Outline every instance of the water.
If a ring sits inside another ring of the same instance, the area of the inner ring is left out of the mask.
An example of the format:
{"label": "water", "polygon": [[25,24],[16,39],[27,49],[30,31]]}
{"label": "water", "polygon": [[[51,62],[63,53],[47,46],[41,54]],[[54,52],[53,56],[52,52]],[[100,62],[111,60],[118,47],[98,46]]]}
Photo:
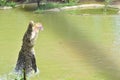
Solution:
{"label": "water", "polygon": [[114,44],[116,51],[116,53],[120,53],[119,51],[120,45],[120,33],[119,28],[120,30],[120,23],[119,22],[120,20],[118,15],[116,18],[115,16],[115,24],[116,24],[115,28],[114,32],[115,31],[114,33],[115,37]]}
{"label": "water", "polygon": [[[0,75],[4,78],[8,77],[11,72],[14,68],[17,60],[18,52],[19,52],[22,41],[21,41],[24,33],[30,20],[34,20],[36,22],[40,22],[42,23],[44,27],[44,31],[40,33],[36,42],[35,49],[36,53],[37,65],[40,70],[40,74],[38,74],[30,78],[30,80],[114,80],[119,80],[120,78],[120,71],[119,67],[120,67],[119,61],[120,63],[119,55],[120,57],[119,45],[120,41],[119,30],[120,25],[119,24],[120,18],[119,20],[119,15],[90,15],[88,16],[72,15],[60,13],[53,13],[35,14],[31,11],[27,11],[17,8],[16,9],[10,10],[0,10],[0,46],[0,52],[1,50],[0,57]],[[14,76],[13,72],[12,75]]]}

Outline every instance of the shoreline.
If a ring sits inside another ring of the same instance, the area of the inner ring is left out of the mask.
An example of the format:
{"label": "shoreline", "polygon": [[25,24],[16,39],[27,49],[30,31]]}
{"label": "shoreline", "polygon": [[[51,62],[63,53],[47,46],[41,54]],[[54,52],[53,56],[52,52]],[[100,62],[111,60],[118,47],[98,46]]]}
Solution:
{"label": "shoreline", "polygon": [[[46,11],[52,11],[55,12],[53,11],[58,12],[64,10],[75,9],[79,8],[84,9],[97,8],[102,8],[106,5],[102,4],[80,4],[82,5],[71,6],[67,6],[60,8],[56,8],[45,10]],[[110,7],[116,8],[120,9],[120,5],[107,5]]]}
{"label": "shoreline", "polygon": [[12,9],[12,7],[8,6],[0,6],[0,10],[5,10]]}
{"label": "shoreline", "polygon": [[[44,10],[45,11],[49,11],[58,12],[64,10],[76,9],[79,8],[84,9],[97,8],[102,8],[106,5],[102,4],[81,4],[79,5],[71,6],[67,6],[59,8],[55,8]],[[12,9],[12,7],[8,6],[0,6],[0,10],[5,10]],[[118,8],[120,13],[120,5],[112,4],[111,4],[107,6],[110,6],[108,7]],[[38,4],[32,3],[29,4],[21,4],[25,6],[26,5],[26,6],[29,5],[33,5],[34,4],[36,6]],[[17,5],[15,6],[19,6],[21,5]]]}

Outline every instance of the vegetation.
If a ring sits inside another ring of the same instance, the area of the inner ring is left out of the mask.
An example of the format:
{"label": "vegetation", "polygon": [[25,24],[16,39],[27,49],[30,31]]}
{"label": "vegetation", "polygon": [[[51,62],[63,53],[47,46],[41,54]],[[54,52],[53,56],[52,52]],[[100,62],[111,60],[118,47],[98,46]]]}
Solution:
{"label": "vegetation", "polygon": [[79,0],[66,0],[67,3],[75,3],[79,2]]}
{"label": "vegetation", "polygon": [[49,2],[45,4],[42,4],[39,8],[39,9],[44,10],[55,8],[58,8],[66,6],[72,6],[77,4],[73,3],[57,3]]}
{"label": "vegetation", "polygon": [[72,10],[68,10],[64,11],[65,13],[74,14],[80,15],[85,14],[85,15],[92,14],[109,14],[107,15],[113,14],[117,14],[119,10],[116,8],[112,8],[108,7],[106,12],[104,12],[104,8],[99,8],[85,9],[80,9]]}
{"label": "vegetation", "polygon": [[108,10],[108,6],[112,0],[105,0],[105,4],[104,11],[106,12]]}
{"label": "vegetation", "polygon": [[[48,1],[50,0],[37,0],[37,4],[38,8],[43,9],[48,9],[58,7],[56,8],[66,5],[76,4],[79,0],[57,0],[55,1],[63,2],[62,5],[57,2],[50,2],[53,0]],[[46,1],[45,4],[42,4],[42,1]],[[59,4],[59,5],[58,6],[58,4]]]}
{"label": "vegetation", "polygon": [[2,0],[0,0],[0,6],[8,6],[15,7],[16,5],[16,3],[12,1]]}
{"label": "vegetation", "polygon": [[12,1],[11,2],[7,2],[6,5],[7,6],[15,7],[16,5],[16,3]]}
{"label": "vegetation", "polygon": [[6,4],[6,0],[0,0],[0,6],[4,6]]}
{"label": "vegetation", "polygon": [[61,8],[62,7],[69,6],[78,5],[75,3],[58,3],[48,2],[44,4],[40,4],[42,5],[34,12],[39,13],[40,13],[44,11],[45,10],[56,8]]}
{"label": "vegetation", "polygon": [[[81,8],[73,10],[67,10],[63,11],[63,12],[71,14],[75,14],[79,15],[84,14],[117,14],[119,10],[120,9],[109,7],[108,6],[111,1],[112,0],[106,0],[105,3],[105,7],[101,8],[85,9],[81,9]],[[42,4],[39,8],[39,9],[34,12],[40,13],[44,11],[45,10],[55,8],[60,8],[66,6],[70,6],[77,5],[76,1],[75,3],[74,1],[75,0],[71,1],[68,3],[57,3],[49,2],[45,4]]]}

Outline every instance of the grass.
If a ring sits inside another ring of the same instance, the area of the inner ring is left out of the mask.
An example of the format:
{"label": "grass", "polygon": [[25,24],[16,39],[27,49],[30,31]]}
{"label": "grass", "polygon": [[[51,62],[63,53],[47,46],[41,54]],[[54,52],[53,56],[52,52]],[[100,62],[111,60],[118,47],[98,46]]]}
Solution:
{"label": "grass", "polygon": [[59,3],[49,2],[44,4],[43,4],[34,12],[39,13],[44,12],[44,10],[52,9],[55,8],[59,8],[67,6],[73,6],[78,4],[74,3],[70,2],[72,3]]}
{"label": "grass", "polygon": [[[117,14],[119,10],[118,8],[114,8],[110,7],[107,8],[107,10],[106,12],[104,7],[102,8],[87,8],[83,9],[79,8],[78,10],[78,8],[73,10],[74,9],[64,10],[63,12],[70,14],[80,15],[83,14],[109,14],[107,15]],[[47,4],[43,4],[34,12],[37,13],[41,13],[45,11],[46,10],[55,8],[59,8],[67,6],[72,6],[77,5],[79,4],[71,3],[63,3],[65,4],[59,3],[45,3]],[[81,4],[81,3],[80,2],[80,4]]]}
{"label": "grass", "polygon": [[85,1],[79,3],[81,4],[104,4],[104,2],[100,2],[88,0],[89,1]]}
{"label": "grass", "polygon": [[117,14],[119,10],[120,9],[114,8],[109,8],[111,7],[107,8],[107,11],[105,13],[104,8],[96,8],[86,9],[82,9],[68,10],[62,12],[64,12],[70,14],[82,15],[83,14],[106,14],[110,15],[113,14]]}
{"label": "grass", "polygon": [[38,8],[41,10],[51,9],[54,8],[58,8],[66,6],[72,6],[77,4],[75,3],[57,3],[50,2],[43,4]]}
{"label": "grass", "polygon": [[16,3],[12,1],[8,2],[10,1],[4,0],[0,0],[0,7],[3,6],[1,7],[5,6],[9,6],[14,7],[16,6]]}

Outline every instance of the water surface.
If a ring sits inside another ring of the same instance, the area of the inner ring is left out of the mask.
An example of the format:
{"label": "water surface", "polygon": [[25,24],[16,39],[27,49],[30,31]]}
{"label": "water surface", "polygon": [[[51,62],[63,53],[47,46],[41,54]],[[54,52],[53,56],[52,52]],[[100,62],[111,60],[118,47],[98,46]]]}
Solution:
{"label": "water surface", "polygon": [[13,70],[15,66],[22,41],[21,40],[30,20],[33,20],[37,22],[41,22],[42,23],[44,27],[44,31],[39,34],[35,47],[37,63],[38,67],[40,70],[40,74],[37,75],[31,78],[31,80],[114,80],[119,80],[120,78],[120,63],[119,65],[120,59],[119,60],[120,54],[120,49],[119,51],[120,43],[120,35],[119,37],[120,31],[119,32],[120,23],[119,25],[120,20],[120,16],[118,15],[91,15],[87,16],[73,15],[69,15],[61,13],[53,13],[35,14],[31,12],[15,8],[17,9],[7,10],[0,10],[0,26],[1,24],[0,31],[0,52],[1,50],[0,59],[0,74],[1,76],[5,74],[7,74]]}

